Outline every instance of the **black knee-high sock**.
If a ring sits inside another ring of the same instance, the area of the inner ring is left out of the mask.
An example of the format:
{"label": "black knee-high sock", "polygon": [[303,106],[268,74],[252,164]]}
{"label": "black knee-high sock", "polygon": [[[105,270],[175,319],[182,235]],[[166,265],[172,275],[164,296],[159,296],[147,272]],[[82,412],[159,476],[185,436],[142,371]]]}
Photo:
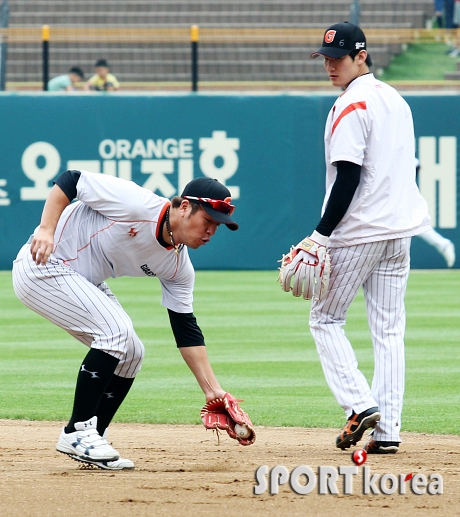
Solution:
{"label": "black knee-high sock", "polygon": [[128,393],[134,381],[134,378],[123,378],[114,374],[101,399],[98,407],[96,413],[95,413],[98,419],[97,426],[98,433],[102,436],[105,430],[108,426]]}
{"label": "black knee-high sock", "polygon": [[102,397],[110,381],[119,362],[118,359],[98,349],[90,349],[81,366],[77,379],[72,415],[66,429],[66,433],[75,432],[74,423],[85,421],[96,415],[96,411]]}

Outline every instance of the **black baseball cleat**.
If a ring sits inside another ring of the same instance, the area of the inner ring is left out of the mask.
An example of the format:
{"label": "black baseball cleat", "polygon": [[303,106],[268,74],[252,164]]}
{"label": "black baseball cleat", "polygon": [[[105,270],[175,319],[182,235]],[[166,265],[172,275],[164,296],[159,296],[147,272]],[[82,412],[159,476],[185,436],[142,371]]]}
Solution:
{"label": "black baseball cleat", "polygon": [[364,433],[368,428],[374,428],[377,422],[380,420],[381,416],[378,410],[378,407],[373,407],[359,414],[353,412],[347,423],[336,440],[336,447],[344,450],[354,445],[361,440]]}
{"label": "black baseball cleat", "polygon": [[365,444],[364,449],[368,454],[394,454],[398,452],[399,448],[399,442],[381,441],[371,440]]}

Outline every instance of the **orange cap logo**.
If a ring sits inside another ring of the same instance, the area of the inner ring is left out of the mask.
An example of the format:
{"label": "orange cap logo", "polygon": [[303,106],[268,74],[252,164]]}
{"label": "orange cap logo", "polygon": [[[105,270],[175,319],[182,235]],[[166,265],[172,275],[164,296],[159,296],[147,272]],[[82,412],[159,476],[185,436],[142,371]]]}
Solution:
{"label": "orange cap logo", "polygon": [[336,31],[334,30],[330,30],[326,32],[324,38],[325,43],[332,43],[336,34]]}

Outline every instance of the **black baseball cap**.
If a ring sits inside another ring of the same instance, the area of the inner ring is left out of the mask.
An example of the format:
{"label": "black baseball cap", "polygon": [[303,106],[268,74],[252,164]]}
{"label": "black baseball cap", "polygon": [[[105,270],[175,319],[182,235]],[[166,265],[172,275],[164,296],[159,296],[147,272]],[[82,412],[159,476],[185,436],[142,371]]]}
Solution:
{"label": "black baseball cap", "polygon": [[[231,204],[231,194],[227,187],[221,184],[218,180],[207,177],[199,177],[189,182],[185,187],[181,195],[182,198],[189,198],[191,202],[199,203],[208,215],[214,220],[219,223],[225,224],[230,230],[235,231],[240,227],[231,218],[234,208]],[[224,203],[213,203],[213,201],[220,201]]]}
{"label": "black baseball cap", "polygon": [[329,26],[329,27],[324,33],[322,45],[318,50],[310,55],[311,58],[315,58],[320,55],[335,59],[340,58],[356,50],[367,50],[366,39],[364,34],[360,27],[346,21]]}

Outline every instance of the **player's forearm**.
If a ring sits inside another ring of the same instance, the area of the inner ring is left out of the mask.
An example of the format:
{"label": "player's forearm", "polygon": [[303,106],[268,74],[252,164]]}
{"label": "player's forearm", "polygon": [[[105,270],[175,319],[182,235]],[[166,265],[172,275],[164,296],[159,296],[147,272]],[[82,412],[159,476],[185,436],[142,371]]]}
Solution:
{"label": "player's forearm", "polygon": [[31,253],[34,261],[40,265],[44,265],[47,261],[54,248],[54,234],[60,217],[63,211],[69,204],[69,199],[59,186],[54,185],[48,197],[44,207],[39,228],[34,237],[31,244]]}
{"label": "player's forearm", "polygon": [[213,400],[214,398],[221,397],[225,394],[215,376],[208,359],[205,345],[179,348],[183,358],[195,377],[202,390],[205,395],[207,401]]}
{"label": "player's forearm", "polygon": [[359,184],[360,178],[361,166],[350,162],[341,161],[337,163],[337,176],[331,191],[325,211],[316,229],[316,231],[322,235],[329,237],[342,219],[349,207],[351,203],[356,190]]}
{"label": "player's forearm", "polygon": [[40,224],[40,229],[44,229],[53,231],[53,235],[57,225],[58,221],[64,210],[69,204],[69,199],[58,185],[54,185],[45,203]]}

